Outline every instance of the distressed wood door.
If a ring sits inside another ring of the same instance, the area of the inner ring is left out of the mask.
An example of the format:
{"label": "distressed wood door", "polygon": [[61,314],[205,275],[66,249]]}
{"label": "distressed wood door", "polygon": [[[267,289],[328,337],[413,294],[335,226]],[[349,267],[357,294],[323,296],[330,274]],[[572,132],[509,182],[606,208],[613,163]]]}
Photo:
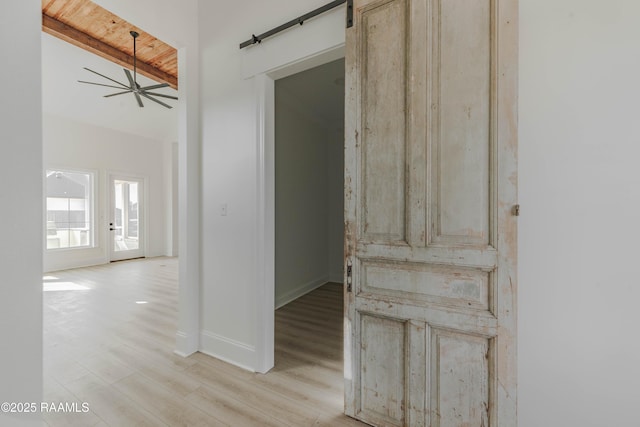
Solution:
{"label": "distressed wood door", "polygon": [[345,410],[348,415],[379,426],[488,427],[514,427],[516,423],[516,298],[517,46],[517,0],[354,0],[354,25],[347,30],[346,57],[345,228]]}

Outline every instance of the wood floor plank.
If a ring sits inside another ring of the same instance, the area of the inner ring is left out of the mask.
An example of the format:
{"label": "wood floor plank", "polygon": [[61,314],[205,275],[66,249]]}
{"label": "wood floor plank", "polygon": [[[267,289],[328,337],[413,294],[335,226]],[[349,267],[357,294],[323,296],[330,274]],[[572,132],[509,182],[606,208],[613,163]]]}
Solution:
{"label": "wood floor plank", "polygon": [[141,353],[130,347],[125,345],[113,349],[109,352],[123,363],[128,365],[143,375],[152,380],[156,383],[169,389],[178,396],[184,397],[195,390],[201,385],[199,381],[190,377],[166,364],[162,364],[144,357]]}
{"label": "wood floor plank", "polygon": [[282,422],[247,405],[242,402],[230,397],[224,392],[214,388],[210,388],[206,386],[202,386],[185,398],[190,401],[197,407],[208,413],[225,424],[231,426],[254,426],[277,427],[281,426]]}
{"label": "wood floor plank", "polygon": [[107,351],[100,354],[95,354],[89,357],[82,359],[79,364],[97,376],[108,384],[114,383],[130,375],[135,372],[135,369],[120,362]]}
{"label": "wood floor plank", "polygon": [[156,382],[140,374],[135,374],[119,381],[113,386],[135,402],[170,426],[183,426],[206,427],[219,425],[223,425],[220,421],[203,411],[196,408],[191,405],[181,397],[174,394],[171,389],[159,386]]}
{"label": "wood floor plank", "polygon": [[131,426],[150,427],[169,426],[162,420],[143,408],[138,404],[112,386],[92,390],[87,393],[85,399],[90,404],[91,411],[95,412],[100,419],[110,426]]}
{"label": "wood floor plank", "polygon": [[[83,402],[56,381],[48,378],[44,384],[44,395],[47,399],[42,402],[46,407],[42,414],[44,420],[49,427],[86,427],[95,426],[102,422],[100,418],[90,409],[85,413],[82,406]],[[51,407],[56,408],[60,402],[69,403],[78,408],[72,412],[59,411],[50,410]]]}
{"label": "wood floor plank", "polygon": [[189,370],[190,374],[198,376],[209,388],[221,390],[229,396],[248,405],[265,414],[273,414],[281,422],[285,425],[293,427],[298,426],[312,425],[318,417],[318,415],[303,408],[296,402],[292,400],[278,395],[267,389],[257,386],[251,381],[238,381],[234,376],[222,371],[208,369],[206,366],[196,365]]}

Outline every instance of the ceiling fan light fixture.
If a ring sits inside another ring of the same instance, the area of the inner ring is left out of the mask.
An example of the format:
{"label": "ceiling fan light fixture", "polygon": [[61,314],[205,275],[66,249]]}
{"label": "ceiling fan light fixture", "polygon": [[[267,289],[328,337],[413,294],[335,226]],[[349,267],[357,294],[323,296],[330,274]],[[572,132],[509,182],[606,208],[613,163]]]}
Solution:
{"label": "ceiling fan light fixture", "polygon": [[137,67],[136,44],[136,39],[140,34],[133,30],[129,32],[133,39],[133,76],[127,68],[123,69],[129,83],[129,85],[125,84],[85,67],[84,69],[109,80],[119,86],[110,85],[92,82],[77,80],[81,83],[114,88],[121,91],[103,96],[106,98],[129,93],[133,93],[135,97],[139,107],[144,108],[142,97],[157,103],[167,108],[171,109],[173,107],[155,98],[159,97],[177,100],[178,98],[174,96],[148,91],[171,86],[167,83],[162,83],[141,87],[137,82]]}

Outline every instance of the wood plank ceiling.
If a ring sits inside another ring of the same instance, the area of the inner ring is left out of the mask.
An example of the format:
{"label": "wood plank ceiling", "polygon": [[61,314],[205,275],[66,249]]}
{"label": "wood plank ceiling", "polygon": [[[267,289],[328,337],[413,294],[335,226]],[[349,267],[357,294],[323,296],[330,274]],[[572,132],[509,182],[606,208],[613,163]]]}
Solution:
{"label": "wood plank ceiling", "polygon": [[137,71],[142,74],[160,83],[167,83],[176,90],[178,85],[177,53],[176,49],[140,29],[89,0],[42,0],[42,27],[45,32],[129,69],[133,69],[133,39],[129,31],[135,31],[139,33],[136,43]]}

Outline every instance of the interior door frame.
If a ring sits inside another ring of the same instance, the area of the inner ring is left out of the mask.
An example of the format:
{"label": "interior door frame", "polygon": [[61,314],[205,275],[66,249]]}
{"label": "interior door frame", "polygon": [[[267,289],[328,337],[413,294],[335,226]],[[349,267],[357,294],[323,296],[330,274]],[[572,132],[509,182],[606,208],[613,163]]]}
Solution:
{"label": "interior door frame", "polygon": [[136,175],[124,173],[108,172],[107,188],[108,199],[106,205],[107,212],[105,224],[107,228],[107,235],[106,244],[108,245],[107,252],[109,262],[124,260],[130,258],[124,258],[114,257],[113,236],[110,230],[110,225],[113,221],[115,197],[113,184],[115,180],[130,181],[137,181],[141,183],[142,197],[139,217],[142,221],[142,227],[139,227],[139,246],[140,256],[136,256],[130,259],[137,258],[146,257],[148,253],[149,217],[148,200],[148,177],[140,175]]}
{"label": "interior door frame", "polygon": [[256,359],[254,364],[256,372],[265,373],[274,367],[275,315],[275,146],[275,81],[288,76],[343,58],[345,54],[345,46],[344,42],[332,48],[268,70],[255,76],[257,113],[256,118],[257,150],[257,172],[256,179],[257,191],[256,198],[257,214],[257,244],[255,248],[255,255],[258,265],[256,279],[258,286],[256,310],[257,324],[255,353]]}

